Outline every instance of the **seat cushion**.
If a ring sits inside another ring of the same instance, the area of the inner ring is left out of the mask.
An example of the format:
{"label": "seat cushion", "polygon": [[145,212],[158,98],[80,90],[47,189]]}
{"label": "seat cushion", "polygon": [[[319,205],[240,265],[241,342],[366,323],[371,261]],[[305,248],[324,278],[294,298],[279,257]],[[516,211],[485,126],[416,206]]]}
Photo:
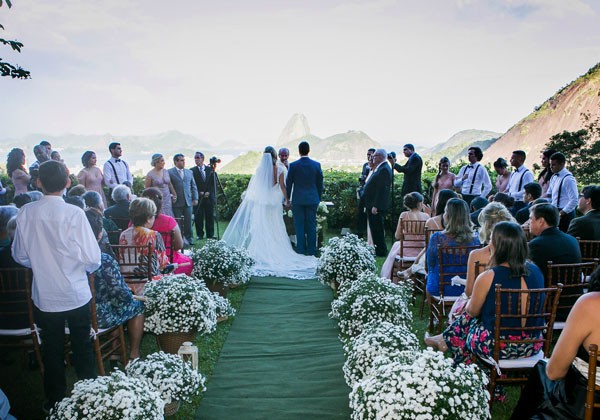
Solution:
{"label": "seat cushion", "polygon": [[514,359],[501,359],[499,362],[500,369],[511,369],[528,368],[532,368],[538,361],[543,359],[544,355],[543,351],[539,351],[538,353],[532,356],[526,358]]}

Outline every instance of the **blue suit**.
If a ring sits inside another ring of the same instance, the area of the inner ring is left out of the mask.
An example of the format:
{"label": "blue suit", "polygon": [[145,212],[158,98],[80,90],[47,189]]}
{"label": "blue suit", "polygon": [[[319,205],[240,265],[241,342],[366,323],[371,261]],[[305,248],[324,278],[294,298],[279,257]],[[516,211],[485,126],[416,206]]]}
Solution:
{"label": "blue suit", "polygon": [[316,214],[323,190],[323,174],[321,168],[320,163],[312,160],[307,156],[303,156],[298,160],[290,164],[286,181],[287,194],[291,201],[293,215],[297,238],[297,252],[301,254],[316,255],[316,247],[317,243],[316,232]]}

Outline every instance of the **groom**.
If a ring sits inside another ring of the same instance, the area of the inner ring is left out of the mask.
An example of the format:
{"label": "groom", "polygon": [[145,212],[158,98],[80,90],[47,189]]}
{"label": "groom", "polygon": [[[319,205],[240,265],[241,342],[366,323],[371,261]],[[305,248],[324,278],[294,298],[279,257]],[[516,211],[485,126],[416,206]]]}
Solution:
{"label": "groom", "polygon": [[310,147],[307,141],[302,141],[298,147],[300,159],[290,164],[286,182],[287,194],[291,201],[294,222],[297,238],[297,251],[299,254],[312,255],[316,255],[316,246],[317,242],[316,231],[316,218],[317,208],[320,201],[323,190],[323,174],[319,163],[309,158]]}

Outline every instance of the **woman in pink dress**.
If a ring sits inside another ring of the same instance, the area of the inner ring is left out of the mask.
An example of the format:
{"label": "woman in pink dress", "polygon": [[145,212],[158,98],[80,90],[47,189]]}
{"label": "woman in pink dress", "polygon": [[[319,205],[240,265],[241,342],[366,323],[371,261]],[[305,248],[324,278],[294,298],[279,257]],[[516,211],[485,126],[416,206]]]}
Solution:
{"label": "woman in pink dress", "polygon": [[506,193],[508,190],[508,186],[511,173],[508,169],[508,165],[507,161],[503,158],[498,158],[493,164],[495,170],[497,174],[496,183],[496,192],[501,193]]}
{"label": "woman in pink dress", "polygon": [[13,148],[9,153],[7,157],[7,173],[14,185],[14,196],[27,192],[29,183],[31,178],[25,167],[26,159],[24,151],[19,148]]}
{"label": "woman in pink dress", "polygon": [[171,246],[171,232],[173,232],[173,254],[170,258],[171,262],[176,264],[189,263],[189,265],[178,267],[173,274],[184,274],[191,275],[193,267],[191,258],[185,255],[180,252],[183,246],[183,239],[179,225],[174,218],[161,213],[163,198],[161,191],[157,188],[151,187],[146,189],[142,193],[142,197],[148,198],[154,202],[157,208],[157,215],[151,229],[160,233],[163,239],[167,253]]}
{"label": "woman in pink dress", "polygon": [[146,174],[144,185],[145,188],[155,187],[159,189],[162,194],[163,202],[162,213],[169,216],[174,217],[174,214],[172,210],[172,203],[177,200],[177,196],[173,186],[172,185],[168,172],[165,168],[165,161],[162,154],[155,154],[152,156],[151,165],[154,167]]}
{"label": "woman in pink dress", "polygon": [[432,202],[431,206],[432,212],[432,216],[435,216],[435,211],[437,204],[439,196],[440,191],[445,189],[454,190],[454,183],[456,175],[449,171],[450,164],[450,160],[446,157],[442,157],[439,162],[438,166],[439,170],[434,181],[434,188],[432,198]]}
{"label": "woman in pink dress", "polygon": [[104,208],[108,208],[106,199],[103,188],[104,180],[102,172],[96,165],[97,163],[97,158],[95,152],[91,151],[87,151],[80,157],[84,168],[79,173],[77,177],[79,184],[83,185],[87,191],[97,191],[103,201]]}

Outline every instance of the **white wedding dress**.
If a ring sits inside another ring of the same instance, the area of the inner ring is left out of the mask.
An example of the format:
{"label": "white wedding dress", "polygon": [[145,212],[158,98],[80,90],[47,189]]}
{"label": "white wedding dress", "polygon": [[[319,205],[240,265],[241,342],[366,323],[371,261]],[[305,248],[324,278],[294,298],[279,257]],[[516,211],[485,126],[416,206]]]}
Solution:
{"label": "white wedding dress", "polygon": [[300,279],[307,279],[316,277],[316,268],[318,260],[316,257],[300,255],[293,250],[283,221],[282,204],[284,198],[280,189],[279,180],[282,169],[277,165],[277,183],[273,184],[273,162],[271,154],[265,152],[255,173],[251,179],[242,201],[223,235],[223,239],[228,245],[246,248],[250,255],[255,261],[252,274],[256,276],[273,276]]}

